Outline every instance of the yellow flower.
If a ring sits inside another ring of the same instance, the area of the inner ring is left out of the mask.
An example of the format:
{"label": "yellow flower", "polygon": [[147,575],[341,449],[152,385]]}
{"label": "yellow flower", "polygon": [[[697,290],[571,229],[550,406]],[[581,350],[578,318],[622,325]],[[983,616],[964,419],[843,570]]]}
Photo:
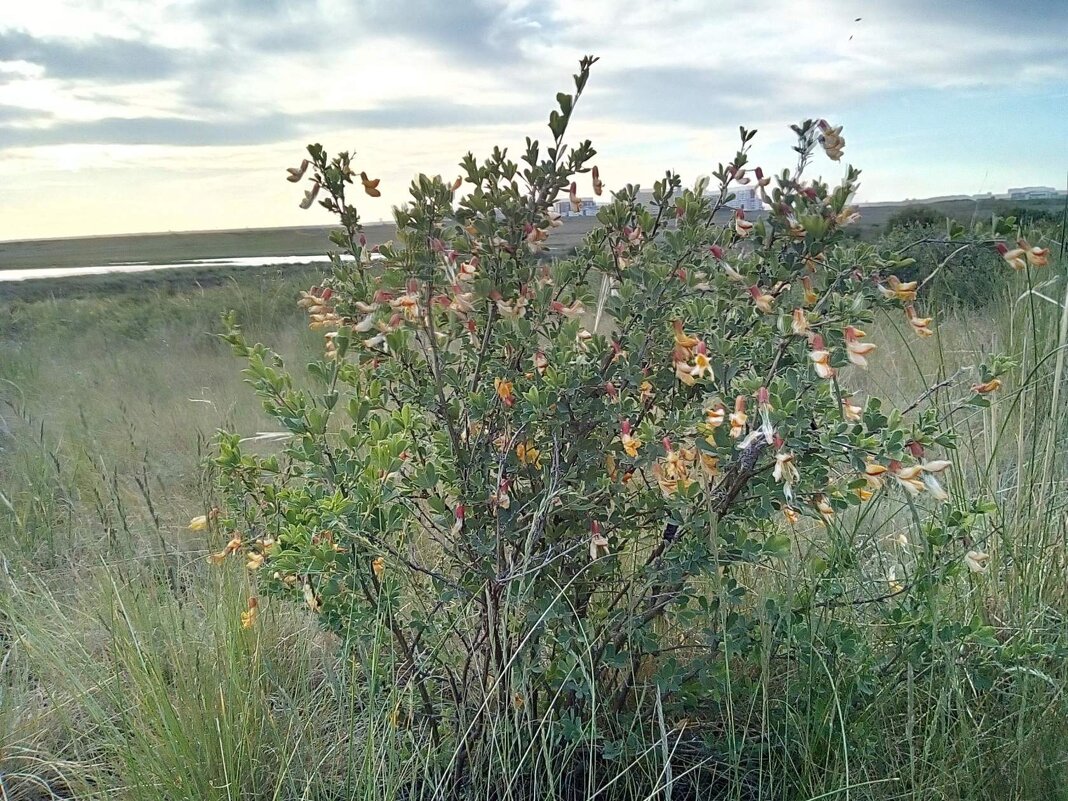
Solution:
{"label": "yellow flower", "polygon": [[791,325],[792,331],[795,335],[804,336],[809,330],[809,325],[803,308],[795,308],[792,314],[792,321]]}
{"label": "yellow flower", "polygon": [[257,618],[258,612],[258,600],[255,596],[248,599],[248,606],[247,610],[242,612],[240,616],[241,626],[244,629],[249,629],[253,627]]}
{"label": "yellow flower", "polygon": [[207,515],[200,515],[191,519],[188,525],[188,529],[195,532],[203,531],[207,529],[209,523]]}
{"label": "yellow flower", "polygon": [[694,357],[694,365],[690,371],[691,376],[698,378],[702,378],[711,373],[711,363],[707,355],[704,351],[700,345]]}
{"label": "yellow flower", "polygon": [[494,381],[495,391],[502,402],[506,407],[510,407],[514,404],[513,383],[509,380],[495,377]]}
{"label": "yellow flower", "polygon": [[845,330],[845,338],[848,358],[851,363],[862,368],[866,368],[868,364],[866,357],[874,351],[877,346],[873,344],[860,342],[859,340],[865,337],[866,333],[852,326],[847,326]]}
{"label": "yellow flower", "polygon": [[789,506],[785,506],[782,511],[789,524],[793,526],[799,522],[800,518],[799,512],[795,509]]}
{"label": "yellow flower", "polygon": [[742,436],[746,428],[748,418],[746,412],[746,398],[742,394],[736,397],[734,410],[730,415],[730,436],[736,439]]}
{"label": "yellow flower", "polygon": [[862,408],[852,403],[851,398],[845,396],[842,400],[842,408],[843,416],[846,421],[853,422],[861,420],[862,416]]}
{"label": "yellow flower", "polygon": [[818,296],[814,289],[812,281],[808,275],[802,277],[803,294],[804,304],[807,306],[812,306],[817,302]]}
{"label": "yellow flower", "polygon": [[874,494],[872,490],[861,487],[857,487],[854,491],[858,498],[863,502],[869,501]]}
{"label": "yellow flower", "polygon": [[246,568],[252,572],[261,568],[265,560],[264,554],[254,551],[250,551],[247,556]]}
{"label": "yellow flower", "polygon": [[529,443],[521,443],[516,445],[516,455],[521,464],[528,464],[540,469],[542,465],[540,450]]}
{"label": "yellow flower", "polygon": [[896,577],[896,567],[891,567],[887,574],[887,582],[891,593],[899,593],[904,590],[904,586]]}
{"label": "yellow flower", "polygon": [[632,458],[637,458],[639,448],[643,445],[642,441],[631,433],[631,423],[627,420],[623,420],[621,427],[621,433],[620,440],[624,450],[627,455]]}
{"label": "yellow flower", "polygon": [[651,400],[653,396],[653,385],[647,380],[641,382],[639,387],[640,399],[643,404]]}
{"label": "yellow flower", "polygon": [[719,475],[719,457],[713,454],[707,453],[702,451],[700,454],[701,467],[710,478]]}
{"label": "yellow flower", "polygon": [[375,578],[381,580],[383,576],[385,568],[385,562],[384,557],[379,556],[372,560],[371,566]]}

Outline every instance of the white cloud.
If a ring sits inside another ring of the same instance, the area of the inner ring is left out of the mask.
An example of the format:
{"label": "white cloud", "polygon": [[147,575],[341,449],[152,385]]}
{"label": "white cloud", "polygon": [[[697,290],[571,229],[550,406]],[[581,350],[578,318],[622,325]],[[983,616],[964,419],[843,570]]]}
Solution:
{"label": "white cloud", "polygon": [[[567,87],[577,56],[589,52],[601,56],[575,123],[576,136],[593,138],[605,176],[647,184],[673,166],[690,179],[732,155],[738,123],[762,128],[753,160],[775,165],[789,156],[784,124],[797,118],[849,107],[886,93],[1036,87],[1056,97],[1068,84],[1068,13],[983,1],[963,10],[912,0],[890,4],[873,0],[757,0],[729,7],[700,0],[601,0],[534,2],[527,0],[467,0],[458,3],[321,0],[296,4],[278,0],[38,0],[6,8],[0,33],[28,35],[50,45],[33,59],[0,62],[0,107],[23,111],[0,116],[0,172],[9,190],[1,204],[0,238],[55,231],[48,212],[62,209],[63,231],[304,224],[290,186],[278,184],[285,166],[299,160],[306,133],[333,149],[355,148],[385,188],[380,217],[402,198],[413,171],[452,173],[462,152],[482,153],[499,140],[519,145],[525,133],[539,134],[556,90]],[[874,176],[864,184],[873,197],[921,185],[935,192],[955,191],[968,175],[1002,180],[1003,170],[968,164],[967,153],[917,177]],[[56,75],[47,58],[62,58],[67,71],[104,36],[129,44],[160,73],[148,81],[132,61],[127,71],[101,60],[106,76]],[[176,121],[138,128],[156,145],[120,144],[122,119],[162,118]],[[900,152],[884,153],[850,139],[850,153],[901,164]],[[1025,157],[1006,159],[1020,177],[1036,173]],[[24,137],[28,125],[49,128],[38,147]],[[139,197],[136,209],[117,199]]]}

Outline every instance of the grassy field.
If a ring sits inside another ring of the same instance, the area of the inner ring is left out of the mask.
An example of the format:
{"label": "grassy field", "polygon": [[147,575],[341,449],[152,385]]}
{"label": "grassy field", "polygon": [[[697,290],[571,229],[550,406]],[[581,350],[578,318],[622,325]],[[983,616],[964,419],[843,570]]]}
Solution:
{"label": "grassy field", "polygon": [[[294,300],[308,274],[273,271],[185,291],[150,284],[128,291],[19,300],[4,307],[0,333],[0,799],[277,799],[404,798],[425,766],[385,710],[369,707],[346,665],[306,613],[268,604],[254,632],[238,624],[251,581],[240,565],[210,569],[203,557],[220,544],[188,530],[187,523],[214,503],[204,460],[214,430],[224,426],[251,437],[268,425],[228,349],[215,336],[221,311],[235,308],[251,339],[269,341],[295,365],[320,346],[320,335],[307,331]],[[725,769],[717,797],[736,799],[1068,799],[1068,660],[1068,402],[1068,304],[1064,264],[1042,273],[1038,295],[1021,276],[987,309],[943,316],[936,339],[917,345],[893,318],[870,333],[881,349],[868,374],[848,376],[883,396],[908,403],[944,379],[952,384],[933,402],[947,407],[976,376],[966,368],[998,350],[1020,361],[992,406],[957,416],[964,451],[951,481],[955,497],[982,495],[998,502],[996,525],[982,547],[993,556],[989,573],[963,577],[940,603],[947,620],[975,614],[994,627],[998,646],[982,664],[948,653],[938,672],[914,672],[908,663],[888,663],[877,691],[843,701],[849,677],[830,672],[805,707],[782,707],[784,677],[771,669],[752,678],[762,692],[724,700],[737,714],[741,746],[721,731]],[[791,762],[771,779],[749,769],[748,754],[770,740],[772,713],[788,724]],[[636,798],[665,797],[659,779],[621,766],[618,785]],[[753,580],[779,596],[800,575],[766,570]],[[505,781],[492,775],[474,790],[481,797],[510,798]],[[887,509],[879,526],[854,533],[878,537],[897,513]],[[861,647],[881,648],[883,633],[873,628]],[[683,756],[663,753],[664,769]]]}
{"label": "grassy field", "polygon": [[[296,255],[319,256],[331,248],[329,238],[330,226],[137,234],[132,235],[0,242],[0,270],[104,265],[132,261],[163,264],[196,259],[235,257],[262,257]],[[992,214],[1008,205],[1060,215],[1064,200],[1013,202],[988,200],[972,201],[918,201],[914,204],[928,206],[937,212],[965,224],[989,219]],[[862,218],[857,228],[863,236],[870,237],[882,231],[890,217],[905,206],[881,204],[861,207]],[[568,218],[554,239],[555,246],[563,251],[577,244],[593,226],[594,218]],[[396,235],[392,223],[367,225],[366,234],[371,244],[382,244]]]}

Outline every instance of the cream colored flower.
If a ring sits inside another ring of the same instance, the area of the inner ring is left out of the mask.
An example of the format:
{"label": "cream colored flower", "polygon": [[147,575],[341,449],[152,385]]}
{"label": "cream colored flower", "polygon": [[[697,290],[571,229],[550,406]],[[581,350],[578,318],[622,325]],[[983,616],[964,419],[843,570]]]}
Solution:
{"label": "cream colored flower", "polygon": [[970,571],[974,573],[984,573],[988,571],[990,558],[989,554],[978,550],[968,550],[964,558],[965,563]]}

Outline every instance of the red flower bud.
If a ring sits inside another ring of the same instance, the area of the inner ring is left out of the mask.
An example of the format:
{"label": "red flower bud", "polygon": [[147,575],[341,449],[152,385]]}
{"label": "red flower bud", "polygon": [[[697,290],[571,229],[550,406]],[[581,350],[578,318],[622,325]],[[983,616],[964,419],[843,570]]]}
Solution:
{"label": "red flower bud", "polygon": [[714,258],[721,261],[724,257],[724,252],[722,248],[718,245],[713,245],[710,247],[710,251]]}

